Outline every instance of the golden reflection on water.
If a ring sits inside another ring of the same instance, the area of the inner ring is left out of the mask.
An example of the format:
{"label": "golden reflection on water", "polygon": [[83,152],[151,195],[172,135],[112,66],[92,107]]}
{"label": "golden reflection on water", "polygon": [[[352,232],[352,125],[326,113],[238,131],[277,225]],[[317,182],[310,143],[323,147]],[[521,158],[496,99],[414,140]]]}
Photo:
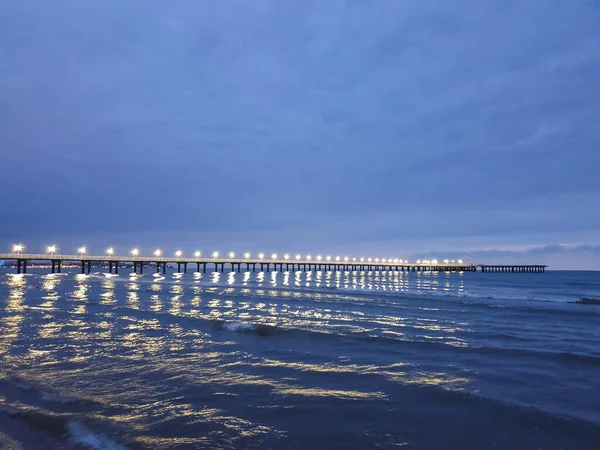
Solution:
{"label": "golden reflection on water", "polygon": [[19,336],[21,329],[21,325],[24,319],[24,312],[26,308],[23,302],[27,287],[26,279],[24,274],[15,275],[11,274],[8,277],[9,294],[6,302],[5,315],[1,320],[0,335],[0,355],[10,352],[12,345]]}

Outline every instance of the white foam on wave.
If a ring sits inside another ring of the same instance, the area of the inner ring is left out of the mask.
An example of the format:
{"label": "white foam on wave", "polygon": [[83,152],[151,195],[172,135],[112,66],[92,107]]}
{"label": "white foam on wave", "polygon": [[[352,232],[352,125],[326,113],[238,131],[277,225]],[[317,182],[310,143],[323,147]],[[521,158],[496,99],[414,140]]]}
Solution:
{"label": "white foam on wave", "polygon": [[126,450],[126,447],[101,434],[92,431],[80,422],[69,422],[68,427],[68,433],[69,439],[73,442],[91,450]]}
{"label": "white foam on wave", "polygon": [[228,323],[224,324],[224,328],[230,331],[239,332],[251,331],[255,329],[255,325],[247,323],[237,322],[231,322],[233,323]]}

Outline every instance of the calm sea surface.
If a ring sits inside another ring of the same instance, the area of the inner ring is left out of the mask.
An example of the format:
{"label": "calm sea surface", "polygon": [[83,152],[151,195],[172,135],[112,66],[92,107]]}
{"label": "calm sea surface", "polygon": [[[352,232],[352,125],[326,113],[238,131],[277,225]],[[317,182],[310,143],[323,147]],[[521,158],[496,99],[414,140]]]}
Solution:
{"label": "calm sea surface", "polygon": [[33,269],[27,275],[14,275],[6,268],[0,271],[0,440],[28,448],[79,448],[102,449],[138,448],[309,449],[600,449],[600,305],[576,304],[578,298],[600,298],[600,272],[549,272],[545,274],[419,273],[271,273],[128,275],[62,273],[50,275],[47,269]]}

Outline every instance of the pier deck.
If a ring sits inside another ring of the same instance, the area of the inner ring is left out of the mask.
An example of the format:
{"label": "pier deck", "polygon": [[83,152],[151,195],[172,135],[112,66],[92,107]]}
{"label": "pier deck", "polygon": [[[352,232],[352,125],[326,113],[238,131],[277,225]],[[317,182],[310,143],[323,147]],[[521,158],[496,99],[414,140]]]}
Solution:
{"label": "pier deck", "polygon": [[155,267],[157,272],[166,272],[167,264],[177,265],[178,272],[187,272],[189,265],[195,266],[196,271],[207,272],[207,267],[224,273],[226,265],[233,271],[241,272],[243,266],[246,271],[278,271],[381,271],[416,272],[475,272],[479,270],[483,272],[508,273],[544,273],[547,266],[543,265],[495,265],[464,263],[438,263],[424,262],[416,263],[384,261],[370,261],[346,260],[342,261],[307,259],[230,258],[149,256],[93,255],[79,254],[53,254],[0,253],[0,260],[16,261],[17,273],[26,273],[28,264],[35,262],[50,262],[52,273],[60,272],[64,263],[80,263],[82,273],[90,273],[92,264],[103,264],[107,266],[110,273],[118,273],[119,268],[125,266],[133,266],[133,271],[141,273],[148,266]]}

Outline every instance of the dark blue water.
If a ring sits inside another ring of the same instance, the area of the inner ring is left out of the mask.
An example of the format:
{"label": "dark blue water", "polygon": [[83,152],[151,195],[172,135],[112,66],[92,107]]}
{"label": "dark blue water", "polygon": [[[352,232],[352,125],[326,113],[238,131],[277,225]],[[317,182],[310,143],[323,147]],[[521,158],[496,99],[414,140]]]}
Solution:
{"label": "dark blue water", "polygon": [[178,274],[110,277],[100,272],[89,276],[67,273],[52,275],[39,268],[35,274],[15,275],[0,271],[0,430],[24,446],[55,448],[59,443],[67,448],[186,448],[335,449],[340,448],[481,449],[600,449],[600,305],[574,303],[582,297],[600,299],[600,272],[550,272],[545,274],[345,273]]}

